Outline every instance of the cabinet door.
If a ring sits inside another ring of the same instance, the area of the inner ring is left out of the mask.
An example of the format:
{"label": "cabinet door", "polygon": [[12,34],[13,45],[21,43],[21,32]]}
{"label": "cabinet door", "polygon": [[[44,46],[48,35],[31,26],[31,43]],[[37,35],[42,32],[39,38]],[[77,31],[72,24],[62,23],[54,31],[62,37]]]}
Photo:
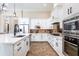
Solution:
{"label": "cabinet door", "polygon": [[43,39],[43,41],[48,41],[48,34],[44,33],[42,37]]}
{"label": "cabinet door", "polygon": [[47,34],[47,39],[49,43],[50,41],[50,36],[51,35]]}
{"label": "cabinet door", "polygon": [[23,55],[23,51],[22,53],[23,49],[22,45],[23,45],[22,41],[20,41],[14,45],[14,56],[22,56]]}
{"label": "cabinet door", "polygon": [[52,48],[52,35],[49,34],[47,35],[48,41]]}
{"label": "cabinet door", "polygon": [[35,39],[35,35],[33,33],[31,36],[31,41],[34,41]]}
{"label": "cabinet door", "polygon": [[59,46],[59,49],[58,49],[61,53],[63,49],[62,48],[62,38],[59,38],[58,42]]}
{"label": "cabinet door", "polygon": [[26,51],[28,51],[30,47],[30,43],[29,36],[27,36],[26,39]]}
{"label": "cabinet door", "polygon": [[[65,18],[70,16],[74,14],[79,12],[79,8],[76,6],[79,6],[79,4],[73,3],[66,3],[68,4],[64,4],[63,7],[63,14]],[[70,7],[71,9],[71,14],[70,11]],[[69,13],[68,15],[68,11],[69,9]]]}
{"label": "cabinet door", "polygon": [[27,51],[26,40],[26,36],[23,40],[22,45],[22,55],[25,56]]}
{"label": "cabinet door", "polygon": [[30,44],[29,40],[29,36],[26,37],[22,40],[24,40],[23,45],[23,50],[22,48],[23,54],[24,56],[28,54],[27,53],[29,49],[29,42]]}
{"label": "cabinet door", "polygon": [[51,45],[53,48],[54,44],[54,38],[52,34],[51,36]]}
{"label": "cabinet door", "polygon": [[31,41],[40,41],[41,39],[41,35],[39,34],[32,34],[31,39]]}
{"label": "cabinet door", "polygon": [[44,41],[46,38],[44,37],[46,37],[43,33],[39,35],[40,37],[39,36],[40,40],[40,41]]}
{"label": "cabinet door", "polygon": [[5,20],[3,16],[1,14],[0,17],[0,33],[4,33],[5,31],[4,32],[5,28]]}
{"label": "cabinet door", "polygon": [[37,35],[36,33],[35,40],[37,41],[41,41],[42,40],[42,36],[39,32]]}
{"label": "cabinet door", "polygon": [[55,36],[53,37],[54,39],[53,45],[56,50],[57,48],[57,40]]}

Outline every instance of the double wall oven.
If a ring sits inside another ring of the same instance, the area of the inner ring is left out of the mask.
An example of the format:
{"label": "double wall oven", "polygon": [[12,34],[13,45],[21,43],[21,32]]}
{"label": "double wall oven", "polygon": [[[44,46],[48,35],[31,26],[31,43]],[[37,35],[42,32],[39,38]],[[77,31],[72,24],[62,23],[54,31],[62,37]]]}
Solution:
{"label": "double wall oven", "polygon": [[63,21],[63,28],[64,42],[64,51],[67,55],[72,56],[79,56],[79,16],[78,15],[71,18],[67,19]]}

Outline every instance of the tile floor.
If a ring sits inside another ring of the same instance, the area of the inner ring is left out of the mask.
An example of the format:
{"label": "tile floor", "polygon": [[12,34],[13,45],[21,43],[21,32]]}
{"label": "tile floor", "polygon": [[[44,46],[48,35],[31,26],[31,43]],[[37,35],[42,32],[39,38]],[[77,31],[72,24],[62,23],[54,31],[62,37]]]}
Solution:
{"label": "tile floor", "polygon": [[27,55],[28,56],[58,56],[58,55],[52,48],[48,43],[49,42],[32,42],[31,45],[31,47]]}

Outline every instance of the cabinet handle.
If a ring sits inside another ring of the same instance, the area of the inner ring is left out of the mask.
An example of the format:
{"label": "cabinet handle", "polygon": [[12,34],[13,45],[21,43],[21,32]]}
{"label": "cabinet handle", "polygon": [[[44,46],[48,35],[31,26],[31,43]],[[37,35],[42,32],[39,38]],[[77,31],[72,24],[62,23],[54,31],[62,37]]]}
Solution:
{"label": "cabinet handle", "polygon": [[35,36],[32,37],[35,38]]}
{"label": "cabinet handle", "polygon": [[19,51],[20,51],[22,47],[21,47],[16,50]]}
{"label": "cabinet handle", "polygon": [[58,48],[58,43],[56,41],[56,45]]}
{"label": "cabinet handle", "polygon": [[26,41],[26,39],[23,40]]}
{"label": "cabinet handle", "polygon": [[28,42],[26,42],[26,45],[28,45]]}
{"label": "cabinet handle", "polygon": [[16,45],[18,46],[22,43],[21,42]]}

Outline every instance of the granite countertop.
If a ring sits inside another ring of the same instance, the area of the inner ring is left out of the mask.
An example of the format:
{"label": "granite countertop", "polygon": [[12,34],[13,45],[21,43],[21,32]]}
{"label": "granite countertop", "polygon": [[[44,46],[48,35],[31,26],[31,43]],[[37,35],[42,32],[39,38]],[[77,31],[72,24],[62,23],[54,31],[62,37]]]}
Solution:
{"label": "granite countertop", "polygon": [[56,36],[63,37],[62,34],[63,33],[51,33],[51,35]]}
{"label": "granite countertop", "polygon": [[[28,33],[26,33],[25,36],[21,37],[14,37],[13,34],[0,34],[0,43],[5,43],[10,44],[14,44],[19,41],[23,39],[25,37],[31,35]],[[24,35],[24,34],[23,33],[23,35]]]}

